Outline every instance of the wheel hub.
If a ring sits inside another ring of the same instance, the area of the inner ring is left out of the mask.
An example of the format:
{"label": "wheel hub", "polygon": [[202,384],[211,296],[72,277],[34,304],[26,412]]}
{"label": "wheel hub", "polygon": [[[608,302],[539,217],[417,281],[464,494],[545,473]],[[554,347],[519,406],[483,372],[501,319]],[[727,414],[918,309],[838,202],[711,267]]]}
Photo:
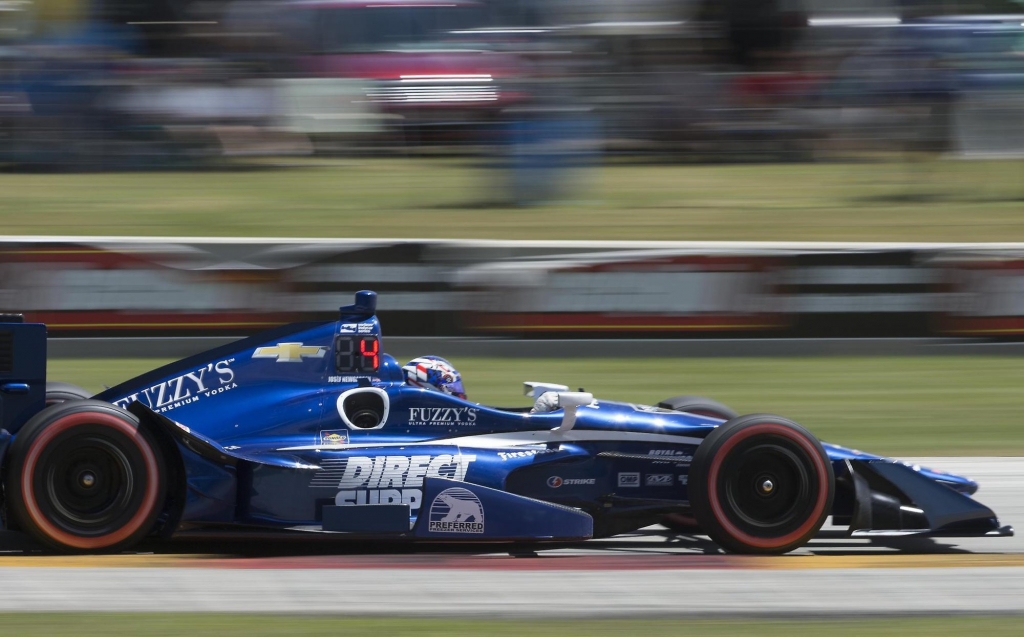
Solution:
{"label": "wheel hub", "polygon": [[96,478],[95,474],[90,471],[84,471],[79,475],[78,480],[80,485],[84,488],[89,489],[96,485]]}
{"label": "wheel hub", "polygon": [[773,481],[769,478],[764,478],[757,487],[762,495],[769,495],[773,493],[775,489],[775,485]]}

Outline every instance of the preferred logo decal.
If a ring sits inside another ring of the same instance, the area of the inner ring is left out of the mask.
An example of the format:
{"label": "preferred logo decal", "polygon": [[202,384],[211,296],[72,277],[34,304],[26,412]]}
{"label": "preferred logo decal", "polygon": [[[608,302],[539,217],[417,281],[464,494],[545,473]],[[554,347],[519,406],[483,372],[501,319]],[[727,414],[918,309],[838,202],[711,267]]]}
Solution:
{"label": "preferred logo decal", "polygon": [[348,432],[347,430],[325,430],[320,432],[320,444],[324,446],[342,446],[347,445],[349,441]]}
{"label": "preferred logo decal", "polygon": [[556,488],[560,487],[563,483],[562,478],[558,476],[550,476],[547,481],[547,486],[551,488]]}
{"label": "preferred logo decal", "polygon": [[469,490],[459,487],[450,487],[439,493],[435,498],[430,507],[428,521],[428,530],[432,532],[445,533],[467,533],[480,534],[484,532],[484,512],[482,504],[478,497]]}
{"label": "preferred logo decal", "polygon": [[322,346],[307,346],[302,343],[286,342],[273,346],[257,347],[251,358],[264,358],[275,359],[277,363],[299,363],[305,358],[323,359],[328,349]]}
{"label": "preferred logo decal", "polygon": [[640,487],[640,472],[620,472],[618,475],[618,487]]}

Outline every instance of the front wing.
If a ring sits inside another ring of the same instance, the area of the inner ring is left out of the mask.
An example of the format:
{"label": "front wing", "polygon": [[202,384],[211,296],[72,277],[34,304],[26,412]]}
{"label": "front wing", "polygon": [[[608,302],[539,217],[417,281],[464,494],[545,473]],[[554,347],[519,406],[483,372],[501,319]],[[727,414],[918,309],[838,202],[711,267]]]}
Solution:
{"label": "front wing", "polygon": [[843,484],[853,496],[852,511],[845,519],[836,518],[836,523],[849,523],[849,534],[856,537],[891,537],[917,535],[966,537],[971,536],[1011,536],[1014,532],[1011,526],[1001,526],[994,512],[965,494],[948,487],[902,463],[884,459],[848,459],[843,461],[842,471],[837,471],[837,483]]}

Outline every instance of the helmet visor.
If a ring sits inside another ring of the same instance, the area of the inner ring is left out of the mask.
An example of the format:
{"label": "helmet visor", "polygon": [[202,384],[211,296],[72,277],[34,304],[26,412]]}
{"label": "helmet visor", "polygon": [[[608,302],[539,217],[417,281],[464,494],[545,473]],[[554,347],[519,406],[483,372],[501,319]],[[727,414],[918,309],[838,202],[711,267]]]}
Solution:
{"label": "helmet visor", "polygon": [[461,379],[442,385],[444,392],[462,399],[466,399],[466,396]]}

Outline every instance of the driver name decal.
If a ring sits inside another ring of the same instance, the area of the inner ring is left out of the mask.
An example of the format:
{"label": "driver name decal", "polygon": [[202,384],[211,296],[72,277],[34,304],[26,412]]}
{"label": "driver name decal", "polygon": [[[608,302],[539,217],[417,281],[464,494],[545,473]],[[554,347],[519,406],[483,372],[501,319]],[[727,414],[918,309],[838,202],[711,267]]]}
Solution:
{"label": "driver name decal", "polygon": [[426,477],[443,478],[463,482],[469,466],[476,459],[476,455],[458,455],[442,454],[436,455],[353,457],[323,460],[321,464],[322,469],[314,475],[310,483],[310,487],[330,487],[340,489],[334,498],[337,506],[376,504],[408,504],[413,511],[421,507],[423,482]]}
{"label": "driver name decal", "polygon": [[234,381],[235,373],[230,366],[236,359],[232,358],[210,363],[191,372],[164,381],[122,398],[112,401],[114,405],[124,408],[136,401],[141,402],[155,412],[162,413],[238,387]]}

